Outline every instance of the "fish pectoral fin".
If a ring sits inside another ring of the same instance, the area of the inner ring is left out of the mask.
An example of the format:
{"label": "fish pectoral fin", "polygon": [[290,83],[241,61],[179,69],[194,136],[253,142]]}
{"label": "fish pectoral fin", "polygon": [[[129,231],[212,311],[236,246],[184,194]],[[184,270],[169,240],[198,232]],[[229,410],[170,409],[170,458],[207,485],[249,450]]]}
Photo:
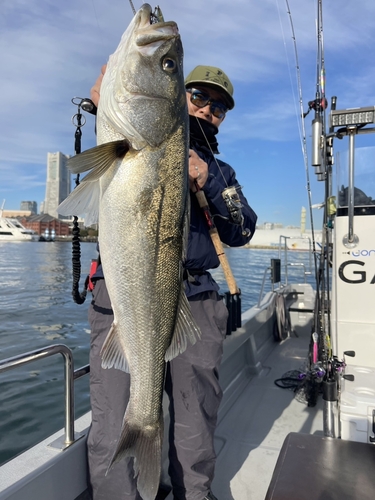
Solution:
{"label": "fish pectoral fin", "polygon": [[85,224],[87,227],[98,222],[99,212],[100,187],[98,182],[91,182],[85,179],[91,174],[89,174],[57,208],[58,213],[65,216],[77,216],[81,215],[84,216]]}
{"label": "fish pectoral fin", "polygon": [[184,289],[182,284],[180,295],[178,313],[174,332],[171,343],[165,354],[165,361],[169,361],[174,358],[179,354],[186,351],[188,339],[193,346],[197,340],[201,338],[201,332],[192,315],[190,305],[186,296]]}
{"label": "fish pectoral fin", "polygon": [[102,358],[102,368],[106,369],[111,368],[115,368],[123,371],[129,373],[129,367],[123,347],[120,341],[120,337],[117,329],[115,323],[113,323],[109,332],[105,340],[100,353]]}
{"label": "fish pectoral fin", "polygon": [[91,170],[83,179],[81,182],[57,208],[58,213],[65,216],[84,216],[86,227],[98,222],[99,213],[100,191],[99,179],[116,160],[123,157],[129,150],[129,145],[127,141],[121,140],[100,145],[75,156],[68,160],[68,168],[74,173],[79,173]]}
{"label": "fish pectoral fin", "polygon": [[73,173],[80,173],[92,170],[91,174],[95,174],[96,179],[102,176],[105,171],[112,165],[114,161],[124,157],[130,148],[130,144],[124,139],[121,140],[105,143],[85,151],[70,158],[67,163],[68,169]]}

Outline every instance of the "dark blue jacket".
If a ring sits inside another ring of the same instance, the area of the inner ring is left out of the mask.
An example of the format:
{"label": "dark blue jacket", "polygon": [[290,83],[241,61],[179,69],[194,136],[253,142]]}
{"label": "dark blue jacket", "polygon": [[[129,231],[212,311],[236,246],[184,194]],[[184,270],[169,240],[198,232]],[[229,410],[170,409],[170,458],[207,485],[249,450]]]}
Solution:
{"label": "dark blue jacket", "polygon": [[[203,190],[209,204],[210,211],[222,242],[229,246],[235,247],[242,246],[249,242],[255,230],[257,217],[244,196],[236,179],[234,170],[226,163],[214,158],[210,148],[192,140],[191,147],[208,165],[209,175]],[[220,262],[210,236],[208,227],[205,218],[194,194],[191,194],[190,230],[189,235],[187,257],[184,267],[189,270],[205,271],[218,267]],[[244,219],[243,227],[249,229],[251,235],[243,236],[241,227],[228,221],[228,211],[221,192],[228,186],[236,186],[242,205],[242,212]],[[187,297],[208,290],[215,290],[219,288],[209,273],[197,274],[192,271],[196,281],[189,280],[185,284]]]}
{"label": "dark blue jacket", "polygon": [[[207,199],[214,222],[223,243],[231,247],[242,246],[249,242],[255,230],[257,217],[244,196],[236,179],[234,170],[227,164],[215,158],[212,152],[217,152],[217,143],[214,136],[217,132],[217,128],[212,135],[213,127],[209,127],[208,123],[202,120],[201,124],[210,140],[211,148],[205,145],[207,140],[203,140],[195,119],[190,121],[190,146],[208,165],[209,175],[203,190]],[[198,293],[211,290],[219,290],[218,286],[208,271],[219,266],[220,262],[210,236],[208,227],[203,213],[194,194],[191,192],[190,228],[188,242],[187,258],[183,265],[186,270],[190,271],[191,277],[185,281],[186,296],[190,297]],[[250,231],[250,235],[245,237],[242,233],[243,229],[239,226],[228,221],[228,211],[221,192],[228,186],[236,186],[242,205],[242,212],[244,219],[243,227]],[[99,264],[97,271],[92,278],[94,280],[103,278],[102,268]]]}

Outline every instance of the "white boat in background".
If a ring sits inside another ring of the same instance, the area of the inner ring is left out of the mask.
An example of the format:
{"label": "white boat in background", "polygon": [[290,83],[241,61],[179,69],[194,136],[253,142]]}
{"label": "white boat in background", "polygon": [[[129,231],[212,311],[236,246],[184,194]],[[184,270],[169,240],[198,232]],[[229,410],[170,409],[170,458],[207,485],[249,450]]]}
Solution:
{"label": "white boat in background", "polygon": [[9,242],[12,241],[39,241],[39,235],[33,231],[24,227],[18,219],[1,217],[0,214],[0,242],[5,241]]}
{"label": "white boat in background", "polygon": [[3,217],[4,201],[0,209],[0,242],[5,241],[39,241],[39,236],[36,232],[26,228],[22,225],[18,219],[14,218]]}

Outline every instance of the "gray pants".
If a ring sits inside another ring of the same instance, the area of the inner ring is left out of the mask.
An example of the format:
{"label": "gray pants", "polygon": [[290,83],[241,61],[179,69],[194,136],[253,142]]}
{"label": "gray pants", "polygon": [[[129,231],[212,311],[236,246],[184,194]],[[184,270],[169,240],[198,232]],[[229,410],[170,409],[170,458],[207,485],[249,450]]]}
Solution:
{"label": "gray pants", "polygon": [[[189,299],[193,315],[202,332],[202,337],[193,347],[189,344],[187,350],[168,363],[165,388],[170,400],[171,425],[169,435],[169,474],[172,482],[174,498],[178,500],[202,500],[209,490],[213,479],[216,456],[213,441],[219,405],[223,395],[218,380],[218,371],[221,360],[227,320],[227,309],[216,292],[205,292]],[[89,311],[89,322],[91,326],[90,375],[90,386],[92,417],[92,424],[88,438],[88,454],[90,481],[94,500],[137,500],[141,498],[137,492],[132,465],[132,459],[120,461],[105,477],[106,471],[119,437],[123,418],[129,397],[130,376],[117,369],[101,369],[100,350],[112,323],[113,317],[111,306],[104,280],[98,280],[93,293],[93,299]]]}

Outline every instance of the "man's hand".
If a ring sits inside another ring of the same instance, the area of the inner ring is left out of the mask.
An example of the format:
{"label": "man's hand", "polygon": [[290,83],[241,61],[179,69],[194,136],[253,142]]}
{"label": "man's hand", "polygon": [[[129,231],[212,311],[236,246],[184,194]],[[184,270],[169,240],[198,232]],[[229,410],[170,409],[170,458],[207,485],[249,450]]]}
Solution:
{"label": "man's hand", "polygon": [[94,85],[91,89],[90,94],[91,99],[97,108],[99,102],[100,96],[100,89],[103,77],[105,73],[107,66],[106,64],[102,66],[100,75],[97,79]]}
{"label": "man's hand", "polygon": [[196,181],[199,187],[199,188],[203,188],[207,180],[208,176],[208,167],[207,163],[202,160],[194,150],[189,149],[189,180],[190,188],[193,192],[197,191],[194,180]]}

